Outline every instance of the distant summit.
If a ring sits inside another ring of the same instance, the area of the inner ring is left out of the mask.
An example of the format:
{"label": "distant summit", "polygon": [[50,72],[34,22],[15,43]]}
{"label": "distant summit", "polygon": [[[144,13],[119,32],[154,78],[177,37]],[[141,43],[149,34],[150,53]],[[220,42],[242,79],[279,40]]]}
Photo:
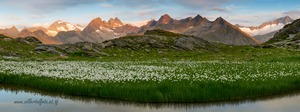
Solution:
{"label": "distant summit", "polygon": [[160,18],[157,22],[157,24],[168,24],[174,22],[173,18],[171,18],[168,14],[164,14],[164,15],[160,17]]}
{"label": "distant summit", "polygon": [[146,32],[147,30],[160,29],[177,33],[196,36],[201,38],[210,42],[223,43],[223,44],[236,45],[254,45],[259,43],[259,41],[258,41],[249,35],[243,32],[237,27],[231,24],[221,17],[218,18],[214,21],[210,21],[207,19],[199,15],[197,15],[194,17],[188,17],[184,19],[178,20],[174,19],[168,15],[166,14],[162,16],[161,16],[159,20],[157,21],[153,20],[149,22],[148,23],[148,24],[141,27],[139,32],[140,34]]}
{"label": "distant summit", "polygon": [[58,32],[65,31],[82,31],[83,29],[83,27],[79,25],[75,24],[77,25],[70,24],[69,22],[64,22],[60,20],[59,20],[55,22],[49,26],[46,33],[50,36],[56,36]]}
{"label": "distant summit", "polygon": [[278,47],[283,48],[281,47],[288,48],[300,49],[300,19],[298,19],[289,24],[284,26],[284,28],[280,30],[275,34],[273,38],[272,38],[264,44],[265,46],[263,47]]}
{"label": "distant summit", "polygon": [[279,30],[279,29],[283,28],[283,26],[294,21],[294,20],[289,17],[290,16],[287,16],[283,17],[276,19],[275,20],[262,23],[260,26],[252,26],[248,27],[244,26],[239,26],[241,30],[253,36],[256,35],[260,35],[269,33],[273,31]]}
{"label": "distant summit", "polygon": [[42,43],[47,44],[62,44],[53,38],[47,35],[44,31],[40,30],[37,30],[33,31],[33,32],[26,29],[24,29],[19,33],[18,37],[34,37],[41,41]]}
{"label": "distant summit", "polygon": [[252,36],[253,36],[257,39],[263,42],[267,41],[268,40],[273,37],[273,36],[279,29],[283,28],[283,26],[290,23],[294,21],[293,19],[288,16],[286,16],[274,20],[262,23],[260,26],[252,26],[248,27],[246,26],[242,26],[238,25],[239,28],[243,31],[247,33]]}
{"label": "distant summit", "polygon": [[[296,20],[290,24],[284,26],[284,28],[278,31],[274,36],[275,37],[271,39],[267,42],[269,43],[282,42],[289,41],[287,40],[292,41],[296,41],[298,44],[300,41],[300,19],[298,19]],[[299,47],[300,49],[300,45],[298,45]]]}
{"label": "distant summit", "polygon": [[114,19],[112,18],[110,18],[110,20],[108,22],[109,25],[114,28],[123,26],[124,25],[119,18],[115,17]]}
{"label": "distant summit", "polygon": [[46,44],[62,44],[82,42],[87,42],[100,43],[107,40],[111,40],[117,38],[125,36],[141,35],[150,30],[159,29],[175,33],[186,35],[191,35],[205,40],[211,42],[215,43],[219,43],[231,45],[255,45],[261,43],[261,41],[254,38],[252,36],[249,32],[245,33],[244,29],[251,31],[257,32],[259,28],[263,28],[279,24],[285,24],[292,21],[290,17],[286,17],[280,18],[270,22],[266,22],[258,27],[246,27],[239,25],[235,26],[230,23],[221,17],[217,18],[213,21],[208,20],[207,18],[203,17],[199,14],[193,17],[187,17],[183,19],[178,20],[173,18],[168,14],[164,14],[157,20],[150,20],[147,24],[140,27],[133,26],[129,24],[124,24],[118,17],[111,18],[107,21],[102,19],[99,17],[95,18],[89,22],[89,23],[84,29],[81,25],[73,24],[59,20],[56,21],[47,28],[41,27],[33,27],[25,28],[20,32],[14,27],[8,29],[4,29],[0,30],[0,33],[13,37],[17,37],[34,36],[39,39]]}
{"label": "distant summit", "polygon": [[20,33],[18,29],[14,26],[10,27],[12,28],[0,29],[0,34],[6,35],[7,36],[16,38],[19,33]]}
{"label": "distant summit", "polygon": [[75,31],[61,32],[54,37],[55,38],[61,42],[64,43],[70,43],[83,42],[87,42],[100,43],[106,40],[108,40],[116,38],[130,34],[136,34],[139,28],[128,24],[124,24],[120,19],[116,17],[114,18],[110,18],[107,22],[99,17],[92,19],[91,22],[81,31]]}

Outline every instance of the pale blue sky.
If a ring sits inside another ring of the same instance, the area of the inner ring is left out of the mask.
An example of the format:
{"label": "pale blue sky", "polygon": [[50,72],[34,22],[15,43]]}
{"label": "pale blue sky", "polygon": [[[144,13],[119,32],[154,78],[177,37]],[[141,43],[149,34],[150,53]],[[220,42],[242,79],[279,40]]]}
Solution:
{"label": "pale blue sky", "polygon": [[84,26],[90,22],[93,18],[100,17],[105,20],[116,17],[120,18],[124,23],[133,23],[150,20],[151,19],[159,19],[160,16],[167,13],[175,19],[180,19],[199,14],[211,20],[213,20],[220,16],[221,16],[233,24],[250,25],[258,25],[266,21],[288,15],[295,19],[300,18],[300,0],[0,0],[0,27],[7,27],[15,25],[20,29],[26,26],[28,27],[42,25],[46,26],[57,20],[67,21],[75,24],[79,24]]}

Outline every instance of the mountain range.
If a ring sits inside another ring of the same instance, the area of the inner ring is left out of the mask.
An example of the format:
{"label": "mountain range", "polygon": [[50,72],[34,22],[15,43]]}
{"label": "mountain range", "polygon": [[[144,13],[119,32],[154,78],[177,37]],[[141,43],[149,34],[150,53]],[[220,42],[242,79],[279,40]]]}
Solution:
{"label": "mountain range", "polygon": [[148,24],[141,27],[139,33],[142,33],[148,30],[155,29],[160,29],[177,33],[196,36],[210,42],[220,43],[232,45],[254,45],[259,43],[259,41],[258,41],[249,35],[243,32],[237,27],[231,24],[225,20],[221,17],[218,18],[214,21],[210,21],[204,17],[203,17],[199,15],[195,16],[194,18],[190,17],[184,19],[178,20],[171,18],[169,15],[165,14],[157,21],[153,20],[149,22],[148,23]]}
{"label": "mountain range", "polygon": [[258,31],[272,25],[286,24],[293,20],[288,17],[283,18],[276,20],[272,22],[262,24],[258,27],[244,27],[237,25],[233,25],[221,17],[220,17],[213,21],[210,21],[204,17],[198,15],[194,17],[189,17],[180,20],[174,19],[167,14],[160,16],[159,20],[153,20],[149,21],[146,25],[139,27],[133,26],[129,24],[125,24],[118,18],[111,18],[107,21],[103,20],[99,17],[92,20],[85,28],[79,25],[66,22],[60,20],[56,21],[47,28],[41,27],[35,27],[25,28],[19,32],[17,28],[13,27],[8,29],[0,29],[0,33],[14,38],[20,37],[24,37],[33,36],[37,38],[45,44],[64,44],[82,42],[87,42],[100,43],[107,40],[111,40],[117,38],[129,35],[143,35],[146,31],[156,29],[161,29],[163,30],[186,35],[191,35],[205,40],[209,42],[220,43],[232,45],[255,45],[261,43],[261,39],[254,38],[251,32],[248,32],[244,29],[251,29],[248,31]]}
{"label": "mountain range", "polygon": [[265,22],[258,26],[242,26],[238,24],[236,26],[240,28],[243,31],[254,37],[256,39],[262,42],[265,42],[272,38],[277,31],[278,33],[278,30],[283,28],[286,25],[294,21],[293,19],[288,16],[284,16],[286,17],[283,17],[269,21]]}
{"label": "mountain range", "polygon": [[6,35],[11,37],[15,37],[20,33],[16,27],[14,26],[10,28],[0,29],[0,34]]}
{"label": "mountain range", "polygon": [[266,44],[273,44],[274,46],[283,47],[289,46],[290,47],[297,47],[299,50],[300,46],[300,19],[297,19],[290,24],[286,25],[275,34],[273,38],[266,42]]}

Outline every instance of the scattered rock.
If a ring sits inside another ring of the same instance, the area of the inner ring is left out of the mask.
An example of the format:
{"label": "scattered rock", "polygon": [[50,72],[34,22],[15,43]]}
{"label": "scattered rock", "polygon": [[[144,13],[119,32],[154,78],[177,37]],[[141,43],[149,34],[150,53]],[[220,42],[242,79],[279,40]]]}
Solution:
{"label": "scattered rock", "polygon": [[20,55],[14,52],[8,52],[4,54],[5,56],[10,57],[20,57]]}
{"label": "scattered rock", "polygon": [[3,41],[8,42],[12,41],[14,39],[10,38],[4,38]]}
{"label": "scattered rock", "polygon": [[46,52],[54,54],[61,55],[61,56],[65,54],[57,50],[58,47],[55,45],[45,45],[41,44],[37,46],[34,50],[36,53],[41,54],[42,52]]}
{"label": "scattered rock", "polygon": [[16,40],[23,43],[30,44],[42,44],[42,42],[38,39],[34,37],[30,36],[29,37],[21,38],[17,38]]}
{"label": "scattered rock", "polygon": [[64,54],[64,53],[58,51],[54,48],[53,47],[49,47],[46,51],[53,54],[57,54],[61,56],[65,55]]}
{"label": "scattered rock", "polygon": [[92,51],[93,48],[92,43],[85,43],[83,46],[82,50],[91,51]]}
{"label": "scattered rock", "polygon": [[171,48],[177,50],[188,50],[201,49],[210,50],[217,49],[214,45],[198,37],[183,35],[165,31],[159,30],[150,30],[145,33],[145,35],[141,36],[134,36],[124,37],[108,41],[105,41],[104,44],[108,44],[109,42],[110,47],[122,47],[122,48],[126,47],[131,49],[132,50],[150,48],[158,48],[167,49]]}
{"label": "scattered rock", "polygon": [[45,45],[39,45],[33,50],[36,51],[47,51],[48,47]]}
{"label": "scattered rock", "polygon": [[108,56],[110,55],[103,52],[102,53],[102,49],[103,45],[102,44],[92,43],[85,42],[81,42],[81,43],[70,44],[56,45],[48,45],[40,44],[35,48],[35,52],[38,53],[46,52],[54,54],[63,55],[72,54],[80,52],[82,52],[86,55],[92,57],[94,57],[98,55]]}
{"label": "scattered rock", "polygon": [[105,48],[110,47],[114,45],[111,41],[109,41],[103,44],[103,48]]}
{"label": "scattered rock", "polygon": [[275,46],[271,44],[266,45],[262,46],[262,48],[274,48]]}
{"label": "scattered rock", "polygon": [[159,54],[164,54],[164,52],[159,50],[158,51]]}
{"label": "scattered rock", "polygon": [[150,50],[149,49],[145,49],[146,52],[150,52]]}
{"label": "scattered rock", "polygon": [[110,55],[104,52],[99,52],[98,54],[102,55],[103,56],[110,56]]}
{"label": "scattered rock", "polygon": [[195,46],[194,45],[193,43],[194,39],[190,38],[183,37],[181,38],[180,38],[176,41],[175,46],[188,50],[193,50]]}

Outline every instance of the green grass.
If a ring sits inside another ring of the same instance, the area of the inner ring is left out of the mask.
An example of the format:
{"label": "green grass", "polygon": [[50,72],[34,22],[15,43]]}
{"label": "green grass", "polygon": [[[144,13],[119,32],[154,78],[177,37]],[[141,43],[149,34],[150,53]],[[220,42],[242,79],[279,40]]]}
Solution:
{"label": "green grass", "polygon": [[175,37],[186,36],[184,35],[175,33],[166,31],[160,29],[156,29],[154,30],[149,30],[144,33],[144,35],[160,35],[168,37],[172,38],[170,37]]}
{"label": "green grass", "polygon": [[3,35],[0,35],[0,48],[3,50],[0,50],[0,55],[9,55],[13,54],[18,55],[24,57],[29,57],[34,54],[32,51],[35,47],[35,45],[29,45],[24,43],[18,42],[17,41],[12,39],[9,41],[4,41],[4,38],[10,38]]}
{"label": "green grass", "polygon": [[[96,62],[106,62],[110,63],[119,62],[138,62],[143,66],[174,67],[182,68],[182,71],[177,71],[178,73],[195,74],[205,72],[201,70],[217,71],[208,76],[217,77],[223,74],[243,75],[245,70],[249,74],[263,74],[274,71],[282,71],[285,73],[291,73],[296,75],[274,78],[267,78],[263,80],[238,80],[234,82],[208,81],[192,81],[187,79],[177,81],[171,80],[156,81],[152,80],[146,81],[132,81],[108,82],[74,79],[59,78],[43,76],[36,76],[28,74],[13,74],[4,72],[0,72],[0,84],[6,84],[17,85],[35,88],[43,90],[71,95],[86,96],[141,102],[205,102],[231,100],[236,100],[261,97],[275,94],[279,94],[300,89],[300,81],[299,72],[300,66],[292,66],[296,63],[300,63],[300,52],[296,50],[279,48],[261,48],[253,46],[239,46],[217,45],[219,51],[205,51],[201,50],[189,51],[182,51],[170,49],[156,48],[143,49],[115,48],[104,49],[102,50],[110,56],[98,55],[95,57],[88,57],[82,52],[77,52],[71,55],[67,58],[54,58],[59,56],[45,53],[41,54],[30,53],[36,45],[28,45],[13,41],[9,42],[0,41],[0,47],[5,50],[0,51],[1,56],[13,51],[22,56],[22,58],[15,61],[27,63],[30,60],[35,60],[42,61],[46,60],[75,62],[79,61]],[[216,64],[202,63],[195,67],[191,67],[187,64],[170,65],[164,62],[173,62],[176,61],[188,62],[203,61],[216,61],[221,62]],[[156,61],[159,63],[142,63],[145,61]],[[225,64],[229,63],[244,62],[241,64]],[[256,67],[261,64],[261,68]],[[132,65],[123,65],[126,67]]]}
{"label": "green grass", "polygon": [[112,83],[94,83],[90,81],[80,81],[76,80],[77,84],[71,84],[67,81],[63,79],[57,79],[46,77],[37,77],[26,75],[21,76],[8,74],[0,74],[0,79],[1,83],[7,84],[24,86],[31,87],[52,92],[56,92],[71,95],[85,96],[105,98],[139,102],[209,102],[216,101],[233,100],[237,100],[261,97],[265,96],[270,95],[278,94],[300,89],[300,78],[290,77],[286,77],[278,80],[260,81],[251,82],[243,81],[232,83],[208,82],[193,82],[191,85],[190,81],[178,81],[180,82],[164,81],[159,83],[151,81],[132,82]]}
{"label": "green grass", "polygon": [[[292,57],[289,56],[281,60],[263,61],[246,61],[238,62],[234,61],[218,62],[203,62],[192,64],[194,61],[189,62],[188,60],[182,61],[173,64],[162,60],[155,62],[139,62],[129,61],[129,63],[123,65],[113,64],[116,61],[106,62],[107,68],[117,70],[117,69],[122,70],[124,74],[128,71],[134,71],[140,68],[124,70],[128,66],[134,66],[138,65],[142,66],[169,67],[175,67],[175,74],[185,74],[192,75],[194,76],[187,79],[179,80],[173,77],[162,81],[150,80],[146,81],[142,80],[121,81],[117,82],[111,81],[94,81],[74,77],[72,78],[63,78],[40,76],[21,74],[0,73],[0,84],[6,84],[17,85],[30,87],[48,91],[72,95],[96,97],[129,101],[140,102],[208,102],[230,100],[237,100],[261,97],[295,91],[300,89],[300,76],[298,70],[300,69],[299,62],[300,57],[296,56]],[[236,76],[242,77],[242,78],[234,81],[226,80],[207,80],[204,78],[200,78],[194,77],[202,74],[207,72],[207,76],[216,79],[223,75],[229,79]],[[161,73],[162,76],[169,73],[168,69],[156,72]],[[57,62],[60,63],[69,63],[67,62]],[[87,63],[85,62],[77,62],[80,63]],[[20,63],[26,63],[26,61]],[[59,75],[63,77],[65,75]]]}
{"label": "green grass", "polygon": [[136,61],[159,60],[167,60],[172,61],[181,60],[204,61],[216,61],[214,60],[223,61],[252,61],[267,62],[288,61],[292,62],[295,61],[300,62],[296,57],[300,57],[300,52],[296,50],[291,49],[277,48],[257,48],[250,46],[232,46],[218,45],[219,51],[213,51],[215,52],[209,51],[198,50],[188,51],[182,51],[170,49],[142,49],[135,49],[135,50],[128,48],[116,48],[104,49],[103,51],[111,56],[104,56],[100,55],[97,57],[93,57],[71,56],[68,58],[62,60],[75,61],[81,60],[100,61]]}

